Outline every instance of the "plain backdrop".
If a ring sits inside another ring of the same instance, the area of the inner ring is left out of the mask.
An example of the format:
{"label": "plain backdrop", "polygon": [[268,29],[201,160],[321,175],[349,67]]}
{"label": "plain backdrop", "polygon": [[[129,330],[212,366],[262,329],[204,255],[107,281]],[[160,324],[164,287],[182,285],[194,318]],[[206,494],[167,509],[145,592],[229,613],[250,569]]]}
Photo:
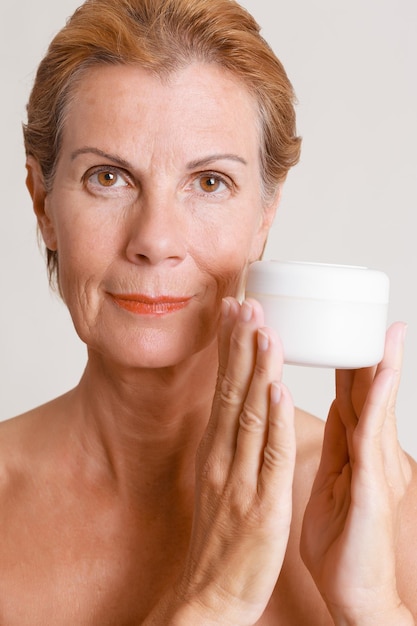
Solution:
{"label": "plain backdrop", "polygon": [[[263,33],[287,69],[298,96],[298,129],[303,138],[302,162],[290,173],[277,219],[267,247],[266,258],[272,258],[363,265],[386,271],[391,280],[390,322],[400,318],[409,324],[398,410],[399,437],[406,450],[417,456],[415,356],[417,352],[417,316],[416,291],[417,250],[414,214],[417,208],[417,2],[413,0],[247,0],[243,2],[263,27]],[[35,221],[24,183],[25,176],[21,124],[25,117],[25,106],[36,68],[51,38],[78,5],[79,0],[23,0],[13,3],[2,1],[0,23],[1,98],[0,103],[1,166],[0,291],[0,416],[2,420],[46,401],[76,385],[85,364],[85,350],[75,333],[65,308],[49,290],[43,260],[37,244]],[[334,372],[330,370],[285,366],[285,378],[298,405],[325,419],[333,394]]]}

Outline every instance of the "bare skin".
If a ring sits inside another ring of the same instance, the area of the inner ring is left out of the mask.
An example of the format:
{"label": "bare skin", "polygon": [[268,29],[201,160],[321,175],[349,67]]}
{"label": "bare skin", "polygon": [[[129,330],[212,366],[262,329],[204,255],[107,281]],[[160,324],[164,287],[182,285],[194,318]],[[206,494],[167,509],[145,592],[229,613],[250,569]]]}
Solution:
{"label": "bare skin", "polygon": [[[153,468],[149,462],[150,447],[146,448],[146,464],[137,446],[137,483],[128,488],[109,465],[103,449],[99,460],[91,456],[91,448],[99,450],[94,438],[65,425],[75,393],[70,394],[17,420],[2,424],[2,455],[3,461],[2,515],[1,526],[6,540],[2,542],[1,599],[0,610],[1,622],[9,626],[40,625],[52,620],[57,624],[91,626],[98,624],[116,626],[140,624],[169,585],[173,584],[179,574],[188,545],[193,509],[193,466],[180,478],[176,476],[179,464],[189,465],[190,451],[183,448],[163,467],[154,461],[163,457],[162,446],[155,441]],[[310,609],[318,617],[327,612],[298,554],[296,535],[290,542],[295,553],[288,557],[270,607],[258,623],[263,624],[299,624]],[[299,420],[304,439],[309,431],[320,431],[321,425],[300,412]],[[311,591],[311,600],[300,603],[297,598],[303,587]],[[301,466],[296,475],[296,501],[298,486],[306,489]],[[293,520],[294,530],[300,526],[300,505]],[[310,441],[304,444],[306,455],[317,458],[317,450],[312,454],[307,450],[313,446]]]}
{"label": "bare skin", "polygon": [[[78,388],[50,403],[18,418],[1,424],[2,482],[2,575],[1,622],[8,625],[43,624],[52,620],[60,624],[125,626],[143,623],[153,606],[180,575],[189,544],[194,503],[193,498],[195,476],[193,459],[204,425],[203,415],[210,411],[213,390],[207,380],[205,402],[191,410],[174,437],[167,437],[168,422],[172,423],[172,411],[160,412],[157,421],[137,420],[144,428],[141,436],[126,438],[129,415],[120,415],[111,433],[88,426],[81,406],[85,403],[88,369]],[[324,423],[300,411],[296,411],[297,459],[294,482],[294,504],[288,548],[278,582],[259,624],[307,624],[324,626],[333,622],[299,554],[300,528],[312,481],[316,473]],[[398,577],[401,596],[415,612],[415,572],[411,547],[415,538],[413,521],[416,498],[416,471],[413,463],[414,477],[404,501],[398,549]],[[169,406],[161,397],[161,406]]]}
{"label": "bare skin", "polygon": [[[290,394],[281,381],[283,356],[278,337],[263,325],[263,310],[255,301],[239,304],[235,299],[247,266],[261,255],[280,195],[266,206],[260,193],[259,137],[254,102],[242,86],[216,67],[196,65],[184,69],[166,83],[136,67],[110,66],[97,70],[81,82],[68,114],[52,190],[47,192],[38,163],[28,158],[28,186],[46,246],[59,252],[61,289],[79,335],[88,347],[88,364],[79,385],[68,394],[0,426],[1,489],[0,494],[1,564],[0,622],[8,626],[69,625],[148,626],[289,624],[374,626],[367,611],[376,593],[383,607],[377,626],[407,626],[416,607],[413,554],[416,490],[410,463],[397,445],[393,412],[402,352],[401,326],[388,333],[386,355],[378,368],[348,380],[339,377],[336,405],[326,435],[325,455],[313,496],[307,508],[323,440],[323,422],[297,410],[296,419]],[[357,532],[345,534],[343,517],[332,518],[334,504],[320,507],[321,485],[337,474],[349,479],[336,482]],[[334,568],[367,593],[350,596],[345,607],[343,588],[328,572]],[[383,575],[383,584],[372,587],[355,555],[359,545],[361,558]],[[314,542],[330,521],[316,511],[330,515],[333,535],[342,549],[334,555],[333,544]],[[375,545],[357,539],[369,535],[369,515],[385,528]],[[306,509],[302,547],[307,569],[300,556],[301,527]],[[381,568],[380,551],[386,556],[386,567]],[[381,506],[378,487],[387,496]],[[393,546],[398,533],[398,558]],[[331,605],[331,618],[323,598]]]}

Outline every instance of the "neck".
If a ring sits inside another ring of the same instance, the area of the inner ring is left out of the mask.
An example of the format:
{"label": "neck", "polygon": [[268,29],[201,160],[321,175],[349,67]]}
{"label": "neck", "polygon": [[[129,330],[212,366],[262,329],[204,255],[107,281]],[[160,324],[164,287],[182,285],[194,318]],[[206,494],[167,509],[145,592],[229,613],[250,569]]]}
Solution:
{"label": "neck", "polygon": [[167,489],[170,482],[182,482],[184,476],[194,476],[194,465],[195,453],[209,418],[217,371],[217,345],[214,341],[209,347],[177,366],[161,370],[123,370],[107,363],[98,354],[90,353],[88,364],[79,385],[74,391],[74,398],[78,406],[77,414],[81,416],[82,438],[89,454],[99,455],[107,464],[120,484],[133,486],[137,489],[146,485],[163,484]]}

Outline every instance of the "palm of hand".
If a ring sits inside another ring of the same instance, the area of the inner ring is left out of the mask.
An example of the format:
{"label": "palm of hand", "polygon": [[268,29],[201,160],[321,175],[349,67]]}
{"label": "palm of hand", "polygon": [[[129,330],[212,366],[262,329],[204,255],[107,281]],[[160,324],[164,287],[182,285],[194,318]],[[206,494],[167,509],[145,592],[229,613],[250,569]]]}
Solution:
{"label": "palm of hand", "polygon": [[396,587],[395,566],[395,540],[399,506],[410,479],[410,466],[397,441],[394,408],[398,386],[402,347],[402,325],[395,325],[389,331],[384,359],[377,369],[337,372],[336,399],[331,408],[326,426],[321,463],[306,510],[301,543],[302,556],[331,612],[349,611],[350,615],[355,616],[390,610],[399,603]]}

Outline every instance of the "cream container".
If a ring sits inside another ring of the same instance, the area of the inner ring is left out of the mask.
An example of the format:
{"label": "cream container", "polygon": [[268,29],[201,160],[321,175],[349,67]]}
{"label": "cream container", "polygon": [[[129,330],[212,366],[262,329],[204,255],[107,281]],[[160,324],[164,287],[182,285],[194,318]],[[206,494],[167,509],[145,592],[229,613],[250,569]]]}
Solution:
{"label": "cream container", "polygon": [[345,369],[366,367],[377,364],[383,356],[389,297],[389,279],[385,273],[363,267],[300,262],[270,261],[257,261],[249,267],[245,296],[255,298],[264,307],[265,325],[275,329],[282,340],[285,362],[289,364]]}

